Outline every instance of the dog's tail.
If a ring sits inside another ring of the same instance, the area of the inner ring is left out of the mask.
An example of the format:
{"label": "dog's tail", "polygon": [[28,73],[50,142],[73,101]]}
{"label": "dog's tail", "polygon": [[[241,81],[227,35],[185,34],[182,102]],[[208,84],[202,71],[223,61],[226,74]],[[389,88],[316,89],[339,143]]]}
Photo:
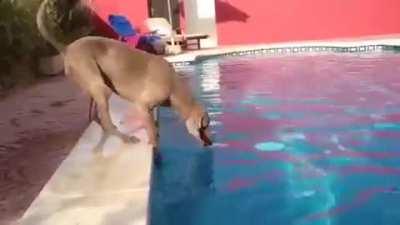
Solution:
{"label": "dog's tail", "polygon": [[39,32],[46,41],[47,41],[62,54],[65,48],[65,44],[62,44],[64,43],[58,41],[47,29],[45,19],[46,21],[46,8],[49,2],[49,0],[43,0],[38,10],[36,17],[36,22]]}
{"label": "dog's tail", "polygon": [[[40,5],[36,15],[36,24],[39,32],[43,38],[47,41],[63,56],[66,45],[61,42],[58,41],[49,31],[46,26],[46,8],[49,3],[49,0],[43,0]],[[93,100],[93,98],[90,98],[89,109],[89,122],[91,122],[94,118],[93,111],[96,111],[96,106]],[[66,74],[68,68],[64,68],[66,69]]]}

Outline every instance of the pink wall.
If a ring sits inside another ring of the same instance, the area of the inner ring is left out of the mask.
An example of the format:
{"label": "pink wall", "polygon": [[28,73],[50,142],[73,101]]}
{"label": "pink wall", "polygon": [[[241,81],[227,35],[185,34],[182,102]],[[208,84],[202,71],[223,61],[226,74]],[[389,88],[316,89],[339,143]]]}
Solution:
{"label": "pink wall", "polygon": [[136,27],[143,31],[145,29],[144,24],[144,20],[148,17],[148,13],[147,0],[92,0],[91,7],[93,11],[95,11],[98,17],[97,25],[99,26],[100,30],[107,32],[106,27],[103,26],[106,24],[101,24],[102,21],[108,23],[107,19],[109,14],[121,14],[127,17],[131,22]]}
{"label": "pink wall", "polygon": [[219,45],[228,44],[263,43],[299,40],[310,40],[336,38],[356,37],[370,35],[378,35],[400,33],[400,0],[324,0],[320,1],[312,0],[216,0],[216,10]]}

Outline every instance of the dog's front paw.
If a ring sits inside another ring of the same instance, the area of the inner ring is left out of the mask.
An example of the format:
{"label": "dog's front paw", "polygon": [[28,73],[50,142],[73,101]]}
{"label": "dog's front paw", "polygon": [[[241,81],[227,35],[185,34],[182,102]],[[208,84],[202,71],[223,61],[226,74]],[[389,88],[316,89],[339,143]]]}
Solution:
{"label": "dog's front paw", "polygon": [[156,167],[161,167],[162,163],[162,157],[161,153],[157,151],[158,152],[154,152],[154,155],[153,160]]}

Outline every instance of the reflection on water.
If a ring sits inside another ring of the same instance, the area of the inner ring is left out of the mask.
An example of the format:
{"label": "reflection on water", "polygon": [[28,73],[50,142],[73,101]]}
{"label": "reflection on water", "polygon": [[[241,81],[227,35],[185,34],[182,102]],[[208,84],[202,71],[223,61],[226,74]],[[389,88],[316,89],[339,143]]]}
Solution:
{"label": "reflection on water", "polygon": [[342,55],[222,58],[208,60],[198,64],[178,69],[188,75],[198,97],[206,104],[212,119],[212,130],[216,144],[210,149],[204,149],[185,132],[183,124],[167,109],[161,113],[161,149],[164,160],[162,166],[154,171],[154,182],[152,188],[151,217],[154,225],[205,224],[209,225],[230,224],[335,225],[360,224],[367,225],[386,224],[399,224],[400,182],[400,55],[391,54],[368,57],[348,54]]}

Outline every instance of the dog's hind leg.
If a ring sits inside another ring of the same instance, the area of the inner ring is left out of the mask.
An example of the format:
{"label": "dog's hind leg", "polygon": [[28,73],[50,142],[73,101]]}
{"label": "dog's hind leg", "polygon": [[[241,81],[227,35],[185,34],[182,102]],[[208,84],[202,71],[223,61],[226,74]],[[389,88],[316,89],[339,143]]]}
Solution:
{"label": "dog's hind leg", "polygon": [[93,100],[91,106],[95,105],[97,107],[97,111],[99,118],[101,127],[103,128],[105,138],[111,135],[117,136],[125,142],[133,142],[137,141],[137,139],[121,133],[113,123],[109,111],[109,98],[111,97],[112,91],[105,83],[102,77],[100,69],[94,60],[88,60],[74,61],[67,57],[69,63],[67,67],[68,69],[66,75],[72,80],[78,84],[82,89],[88,93]]}

